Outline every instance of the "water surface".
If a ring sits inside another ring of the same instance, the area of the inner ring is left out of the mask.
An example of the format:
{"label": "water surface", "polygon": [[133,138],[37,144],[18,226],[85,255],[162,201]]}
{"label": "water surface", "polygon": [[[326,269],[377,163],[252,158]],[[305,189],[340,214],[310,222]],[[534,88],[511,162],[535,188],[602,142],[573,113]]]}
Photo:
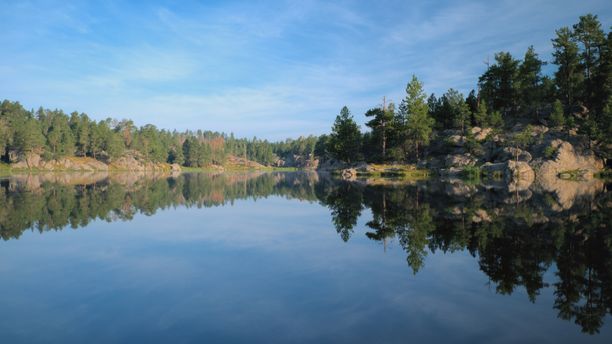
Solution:
{"label": "water surface", "polygon": [[7,177],[0,182],[0,315],[0,343],[215,342],[410,342],[583,342],[609,343],[612,338],[612,234],[609,227],[611,197],[600,180],[568,195],[568,190],[526,190],[514,192],[461,183],[428,181],[411,184],[376,185],[362,181],[338,181],[324,175],[301,173],[271,173],[263,174],[185,174],[178,176],[92,175],[36,175]]}

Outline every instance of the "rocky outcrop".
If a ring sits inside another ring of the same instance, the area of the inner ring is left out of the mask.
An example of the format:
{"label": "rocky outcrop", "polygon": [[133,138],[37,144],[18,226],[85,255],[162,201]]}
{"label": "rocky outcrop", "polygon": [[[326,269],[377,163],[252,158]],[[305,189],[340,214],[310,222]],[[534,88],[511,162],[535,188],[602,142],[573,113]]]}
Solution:
{"label": "rocky outcrop", "polygon": [[[538,169],[536,180],[536,186],[539,190],[547,192],[553,195],[554,202],[551,206],[552,211],[561,211],[570,209],[578,199],[583,198],[589,199],[604,189],[604,182],[593,177],[594,173],[604,168],[604,162],[591,151],[587,149],[580,149],[568,142],[560,139],[555,139],[547,146],[549,151],[554,151],[552,159],[540,161],[536,166]],[[561,178],[566,175],[570,176],[571,180]]]}
{"label": "rocky outcrop", "polygon": [[[156,163],[145,161],[133,155],[126,155],[114,161],[110,164],[111,168],[115,170],[128,171],[161,171],[172,170],[172,166],[170,164],[162,163]],[[178,168],[180,169],[180,165]]]}
{"label": "rocky outcrop", "polygon": [[498,150],[493,158],[493,162],[502,162],[510,160],[516,160],[526,162],[530,162],[532,159],[532,155],[528,152],[515,147],[505,147]]}
{"label": "rocky outcrop", "polygon": [[448,141],[447,142],[455,147],[463,147],[463,146],[465,142],[465,136],[457,135],[452,135],[448,137]]}
{"label": "rocky outcrop", "polygon": [[10,165],[11,169],[16,170],[32,170],[30,169],[49,171],[84,171],[89,172],[114,170],[125,171],[169,171],[180,172],[181,168],[178,164],[155,163],[145,161],[136,154],[128,152],[127,154],[109,164],[103,162],[90,157],[68,157],[50,160],[43,160],[39,154],[33,153],[27,153]]}
{"label": "rocky outcrop", "polygon": [[25,169],[36,169],[52,171],[67,171],[65,170],[74,171],[105,171],[109,169],[108,165],[95,159],[87,157],[70,157],[53,160],[45,161],[40,158],[40,156],[33,154],[29,154],[26,158],[18,162],[11,164],[11,168],[16,170]]}
{"label": "rocky outcrop", "polygon": [[238,169],[259,170],[266,169],[267,167],[254,161],[239,157],[231,155],[226,158],[225,165],[230,169]]}
{"label": "rocky outcrop", "polygon": [[474,213],[472,217],[472,221],[476,223],[487,222],[492,222],[492,220],[487,211],[483,209],[477,209]]}
{"label": "rocky outcrop", "polygon": [[42,160],[40,155],[34,152],[28,152],[20,156],[15,152],[9,152],[10,161],[12,162],[11,167],[18,169],[39,168],[40,163]]}
{"label": "rocky outcrop", "polygon": [[275,167],[293,167],[307,169],[315,169],[319,168],[320,163],[319,159],[313,159],[307,156],[294,154],[293,155],[287,156],[282,159],[277,160],[274,164]]}
{"label": "rocky outcrop", "polygon": [[578,151],[573,145],[566,141],[556,139],[551,142],[549,146],[549,150],[554,150],[553,159],[544,161],[538,168],[538,182],[543,184],[552,183],[551,179],[557,179],[562,172],[573,171],[583,179],[587,180],[592,178],[594,173],[604,168],[604,164],[603,160],[595,156],[593,152],[589,150],[582,150]]}
{"label": "rocky outcrop", "polygon": [[347,168],[349,169],[344,169],[341,171],[341,175],[342,179],[349,180],[355,180],[357,177],[357,170],[354,168]]}
{"label": "rocky outcrop", "polygon": [[445,185],[445,192],[448,196],[457,197],[470,197],[476,193],[477,189],[475,185],[465,183],[461,180],[457,179],[449,179]]}
{"label": "rocky outcrop", "polygon": [[472,127],[470,130],[471,134],[473,135],[475,140],[479,142],[484,141],[492,132],[492,128],[488,128]]}
{"label": "rocky outcrop", "polygon": [[481,170],[485,176],[495,179],[502,179],[505,183],[507,185],[508,191],[525,190],[529,188],[533,183],[535,179],[535,172],[528,163],[521,161],[508,160],[508,161],[501,163],[485,163],[481,168]]}
{"label": "rocky outcrop", "polygon": [[459,154],[447,155],[445,161],[446,168],[447,167],[458,167],[473,166],[475,165],[477,160],[471,154],[467,153],[465,154]]}

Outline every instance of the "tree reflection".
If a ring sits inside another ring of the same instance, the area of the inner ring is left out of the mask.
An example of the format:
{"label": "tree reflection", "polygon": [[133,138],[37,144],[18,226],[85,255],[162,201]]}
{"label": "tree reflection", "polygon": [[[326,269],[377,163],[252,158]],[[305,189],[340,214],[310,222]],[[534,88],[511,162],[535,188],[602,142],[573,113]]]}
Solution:
{"label": "tree reflection", "polygon": [[[266,173],[262,174],[184,174],[172,177],[136,178],[117,175],[92,176],[88,179],[60,180],[56,177],[36,176],[14,177],[0,181],[0,236],[5,240],[19,238],[25,230],[47,231],[83,227],[93,220],[129,221],[137,214],[153,215],[159,209],[180,206],[201,208],[230,204],[239,199],[257,199],[275,195],[320,203],[330,209],[332,225],[345,243],[362,230],[367,238],[380,242],[386,251],[388,243],[396,240],[405,252],[408,265],[414,275],[425,267],[427,254],[438,251],[451,252],[466,250],[477,259],[481,271],[486,274],[498,293],[510,294],[523,287],[533,303],[544,288],[553,287],[555,299],[554,306],[560,318],[575,322],[586,333],[597,333],[612,308],[612,234],[610,230],[612,196],[604,191],[570,200],[564,197],[563,208],[552,193],[528,194],[517,203],[516,195],[493,189],[479,189],[472,185],[425,182],[412,185],[373,185],[363,182],[338,181],[315,174],[299,173]],[[545,279],[546,272],[553,270],[555,279],[548,284]],[[366,215],[365,228],[359,228],[358,219]]]}
{"label": "tree reflection", "polygon": [[[332,217],[357,209],[362,210],[356,203],[357,199],[363,199],[363,208],[372,211],[372,219],[366,223],[366,235],[369,239],[382,241],[385,248],[388,241],[396,238],[406,253],[408,265],[415,274],[423,268],[428,252],[467,250],[478,259],[479,267],[488,277],[499,294],[511,294],[518,288],[525,288],[530,301],[534,302],[542,289],[550,286],[543,276],[556,264],[557,282],[553,283],[555,303],[560,318],[573,321],[587,333],[597,333],[603,324],[605,316],[611,313],[612,301],[612,236],[608,224],[612,223],[610,204],[612,196],[604,192],[573,200],[571,209],[561,209],[550,201],[551,194],[536,195],[530,194],[518,203],[516,196],[494,191],[484,191],[465,197],[461,187],[426,182],[418,185],[390,186],[371,185],[355,182],[360,187],[350,188],[346,186],[334,190],[333,204],[322,202],[332,208]],[[341,234],[346,226],[340,226],[334,219],[337,231]],[[354,228],[357,219],[352,217],[350,229]],[[350,209],[338,209],[346,204],[350,204]],[[355,195],[355,190],[360,190],[364,196]],[[342,190],[353,190],[343,195]]]}

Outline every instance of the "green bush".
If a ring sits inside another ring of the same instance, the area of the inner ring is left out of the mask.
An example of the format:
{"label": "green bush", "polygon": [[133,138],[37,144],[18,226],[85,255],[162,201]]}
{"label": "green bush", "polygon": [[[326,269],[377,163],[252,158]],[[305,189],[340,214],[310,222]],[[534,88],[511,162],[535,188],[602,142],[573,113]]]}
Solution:
{"label": "green bush", "polygon": [[556,152],[556,149],[552,146],[547,146],[544,150],[544,156],[548,159],[552,159]]}
{"label": "green bush", "polygon": [[475,166],[466,166],[461,173],[461,175],[464,179],[471,180],[476,180],[480,179],[481,173],[481,171],[479,167]]}

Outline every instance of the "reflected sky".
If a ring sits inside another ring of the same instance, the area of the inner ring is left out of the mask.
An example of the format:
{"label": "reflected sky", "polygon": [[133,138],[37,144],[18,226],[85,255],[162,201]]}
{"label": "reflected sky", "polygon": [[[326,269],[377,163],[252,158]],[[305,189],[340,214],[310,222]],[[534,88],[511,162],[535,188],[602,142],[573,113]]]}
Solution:
{"label": "reflected sky", "polygon": [[[271,195],[265,198],[236,200],[231,204],[208,208],[178,206],[161,209],[151,216],[136,214],[131,221],[93,221],[83,228],[47,232],[25,231],[18,240],[0,241],[0,343],[60,342],[64,343],[151,342],[386,342],[491,342],[498,343],[521,342],[608,342],[612,336],[608,314],[598,335],[583,335],[577,325],[557,317],[552,287],[544,287],[533,304],[522,287],[510,295],[499,295],[476,259],[467,250],[429,252],[423,268],[415,275],[407,265],[406,254],[396,239],[391,239],[385,249],[381,242],[368,239],[364,233],[373,230],[365,224],[373,218],[369,210],[363,210],[349,242],[340,240],[330,217],[330,210],[318,202]],[[555,281],[555,266],[544,274],[544,281],[551,286]]]}

